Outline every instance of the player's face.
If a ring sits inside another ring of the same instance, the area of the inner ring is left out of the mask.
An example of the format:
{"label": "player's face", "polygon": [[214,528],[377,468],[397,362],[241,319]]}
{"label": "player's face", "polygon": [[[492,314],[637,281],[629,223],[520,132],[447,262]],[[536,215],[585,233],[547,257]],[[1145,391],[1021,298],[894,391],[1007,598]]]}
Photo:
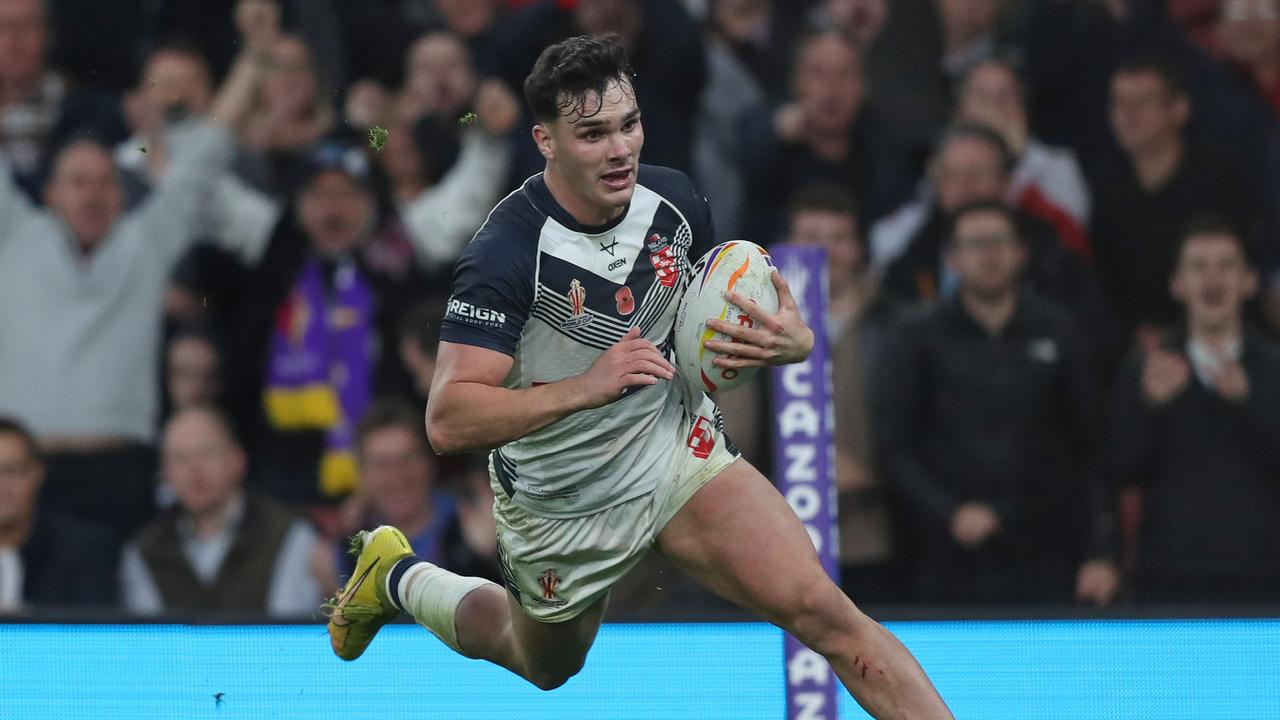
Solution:
{"label": "player's face", "polygon": [[948,256],[949,267],[959,276],[962,289],[984,298],[997,298],[1013,290],[1019,273],[1025,260],[1025,251],[1016,234],[1016,230],[1003,215],[995,212],[975,212],[967,214],[957,225]]}
{"label": "player's face", "polygon": [[1183,247],[1171,287],[1174,297],[1185,305],[1191,326],[1215,328],[1238,321],[1242,305],[1255,293],[1257,282],[1256,276],[1249,268],[1239,245],[1230,236],[1216,235],[1204,235],[1189,240]]}
{"label": "player's face", "polygon": [[53,175],[45,191],[46,204],[58,213],[78,240],[86,247],[92,247],[105,236],[122,209],[123,195],[113,162],[104,149],[92,143],[84,142],[73,144],[61,153],[55,164]]}
{"label": "player's face", "polygon": [[962,137],[951,140],[942,148],[934,166],[934,172],[940,208],[946,212],[952,212],[966,204],[984,201],[1002,201],[1007,188],[1007,180],[999,152],[991,143],[977,138]]}
{"label": "player's face", "polygon": [[829,276],[833,286],[838,286],[852,279],[862,261],[861,241],[853,217],[844,213],[814,210],[804,210],[796,213],[792,218],[787,241],[791,243],[820,246],[826,250],[829,264]]}
{"label": "player's face", "polygon": [[16,434],[0,434],[0,527],[6,527],[22,521],[34,513],[37,494],[43,475],[43,470],[39,461],[30,454],[25,444]]}
{"label": "player's face", "polygon": [[373,213],[373,202],[368,192],[343,172],[334,170],[324,172],[313,179],[300,194],[298,207],[301,223],[307,234],[312,247],[318,254],[330,258],[340,257],[352,251],[364,235]]}
{"label": "player's face", "polygon": [[[548,169],[571,197],[558,198],[571,213],[587,224],[601,224],[613,218],[629,203],[634,192],[640,153],[645,138],[634,90],[629,82],[615,81],[606,88],[602,99],[593,93],[586,97],[583,106],[588,109],[585,117],[573,112],[550,123],[540,124],[541,134],[535,128],[535,140],[549,161]],[[598,103],[600,111],[591,113]]]}
{"label": "player's face", "polygon": [[219,423],[206,413],[199,411],[188,411],[175,417],[166,429],[162,452],[163,474],[184,510],[194,515],[203,515],[221,509],[240,487],[245,471],[245,458],[243,452],[227,436]]}
{"label": "player's face", "polygon": [[364,491],[379,515],[394,522],[398,518],[419,513],[425,505],[431,482],[430,465],[420,443],[407,428],[390,426],[375,431],[366,436],[361,444],[360,453],[361,480]]}

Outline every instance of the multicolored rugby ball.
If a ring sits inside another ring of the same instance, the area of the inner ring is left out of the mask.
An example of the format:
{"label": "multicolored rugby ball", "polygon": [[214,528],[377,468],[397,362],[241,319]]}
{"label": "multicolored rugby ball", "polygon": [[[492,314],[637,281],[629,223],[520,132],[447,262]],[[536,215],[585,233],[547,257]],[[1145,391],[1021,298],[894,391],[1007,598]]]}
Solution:
{"label": "multicolored rugby ball", "polygon": [[726,292],[733,291],[758,304],[761,309],[771,313],[777,311],[779,304],[778,294],[772,282],[773,262],[766,249],[750,241],[738,240],[718,244],[696,263],[691,282],[679,306],[673,333],[676,364],[682,378],[698,392],[713,392],[730,390],[747,382],[759,368],[734,369],[717,367],[712,361],[718,354],[705,348],[705,343],[710,340],[731,341],[730,337],[707,327],[707,320],[713,318],[751,327],[755,321],[739,307],[725,298]]}

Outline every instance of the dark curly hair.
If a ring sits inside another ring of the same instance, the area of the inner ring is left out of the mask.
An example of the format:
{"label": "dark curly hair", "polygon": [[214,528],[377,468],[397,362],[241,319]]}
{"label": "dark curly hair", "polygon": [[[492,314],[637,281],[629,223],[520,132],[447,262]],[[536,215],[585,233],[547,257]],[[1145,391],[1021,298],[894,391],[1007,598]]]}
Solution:
{"label": "dark curly hair", "polygon": [[[524,92],[535,120],[539,122],[551,122],[562,116],[590,117],[601,110],[605,91],[613,81],[621,81],[625,91],[633,92],[631,84],[634,74],[619,36],[614,33],[597,36],[576,36],[550,46],[542,52],[524,83]],[[594,107],[588,107],[588,96],[595,92]]]}

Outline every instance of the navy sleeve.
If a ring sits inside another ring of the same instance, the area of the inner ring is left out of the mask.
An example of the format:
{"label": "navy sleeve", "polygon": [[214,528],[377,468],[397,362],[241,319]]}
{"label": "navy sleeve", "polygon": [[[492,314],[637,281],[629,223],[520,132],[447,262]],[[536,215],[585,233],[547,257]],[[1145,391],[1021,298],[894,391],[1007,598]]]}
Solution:
{"label": "navy sleeve", "polygon": [[514,357],[524,326],[532,307],[537,243],[536,232],[532,238],[517,225],[492,217],[464,250],[456,267],[452,292],[441,327],[441,341],[487,348]]}
{"label": "navy sleeve", "polygon": [[695,262],[714,247],[717,243],[715,228],[710,206],[708,200],[695,190],[691,191],[693,195],[694,211],[688,219],[691,224],[693,239],[689,252],[690,261]]}
{"label": "navy sleeve", "polygon": [[688,252],[689,262],[694,263],[717,244],[715,229],[710,206],[706,198],[695,188],[691,179],[682,172],[664,167],[641,164],[640,183],[654,190],[677,207],[689,224],[692,235],[692,243]]}

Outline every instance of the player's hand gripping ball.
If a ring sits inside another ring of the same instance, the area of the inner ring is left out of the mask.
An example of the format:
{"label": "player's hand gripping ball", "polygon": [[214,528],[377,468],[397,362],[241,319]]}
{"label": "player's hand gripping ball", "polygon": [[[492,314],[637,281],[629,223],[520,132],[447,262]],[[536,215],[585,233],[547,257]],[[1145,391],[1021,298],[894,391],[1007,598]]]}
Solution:
{"label": "player's hand gripping ball", "polygon": [[738,240],[719,244],[696,263],[691,283],[680,304],[674,329],[675,357],[680,376],[699,392],[712,392],[729,390],[747,382],[759,368],[752,367],[739,369],[718,367],[712,362],[718,354],[704,347],[707,341],[733,342],[731,337],[707,327],[707,320],[714,318],[747,327],[753,327],[753,318],[724,296],[730,291],[755,302],[764,312],[775,313],[779,306],[779,296],[771,278],[774,271],[772,260],[765,249],[749,241]]}

